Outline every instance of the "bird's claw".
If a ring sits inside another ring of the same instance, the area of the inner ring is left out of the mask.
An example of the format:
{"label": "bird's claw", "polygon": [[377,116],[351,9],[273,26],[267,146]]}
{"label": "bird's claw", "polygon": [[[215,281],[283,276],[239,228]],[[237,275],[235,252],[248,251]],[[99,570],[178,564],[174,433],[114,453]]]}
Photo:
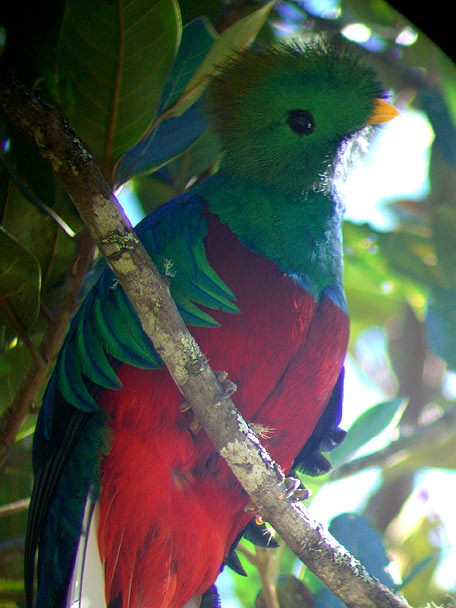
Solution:
{"label": "bird's claw", "polygon": [[228,373],[226,371],[222,370],[217,370],[213,372],[219,382],[221,383],[225,381],[228,377]]}
{"label": "bird's claw", "polygon": [[286,489],[279,497],[280,500],[283,500],[292,498],[299,501],[307,499],[311,496],[311,490],[301,485],[301,481],[298,479],[290,476],[284,478],[283,482],[286,488]]}
{"label": "bird's claw", "polygon": [[262,525],[264,522],[259,512],[258,506],[252,501],[251,501],[245,506],[244,510],[248,513],[251,513],[255,515],[255,521],[257,525]]}
{"label": "bird's claw", "polygon": [[191,422],[190,421],[189,427],[191,432],[195,435],[200,431],[202,427],[200,423],[196,417],[195,416]]}
{"label": "bird's claw", "polygon": [[237,386],[235,383],[228,379],[228,373],[223,370],[218,370],[214,372],[214,373],[218,381],[221,385],[223,389],[223,393],[222,398],[226,399],[230,398],[233,393],[237,390]]}
{"label": "bird's claw", "polygon": [[[215,371],[214,373],[218,381],[222,385],[223,390],[222,399],[228,399],[237,389],[237,385],[233,382],[228,379],[228,373],[225,371]],[[191,406],[186,402],[184,402],[179,405],[179,410],[184,413],[191,409]]]}
{"label": "bird's claw", "polygon": [[[228,373],[225,371],[215,371],[214,373],[218,381],[221,385],[224,391],[222,395],[222,399],[228,399],[237,389],[237,385],[228,379]],[[189,424],[190,431],[195,435],[199,432],[202,427],[197,418],[194,417]],[[185,401],[179,405],[180,412],[184,413],[190,410],[191,406]]]}
{"label": "bird's claw", "polygon": [[[189,424],[189,428],[193,435],[196,435],[200,430],[202,428],[200,423],[196,417],[193,417]],[[179,410],[183,413],[187,412],[191,409],[190,405],[186,402],[184,402],[179,405]]]}
{"label": "bird's claw", "polygon": [[226,399],[230,398],[233,393],[237,390],[237,385],[233,382],[229,380],[225,380],[222,384],[223,390],[224,388],[223,398]]}

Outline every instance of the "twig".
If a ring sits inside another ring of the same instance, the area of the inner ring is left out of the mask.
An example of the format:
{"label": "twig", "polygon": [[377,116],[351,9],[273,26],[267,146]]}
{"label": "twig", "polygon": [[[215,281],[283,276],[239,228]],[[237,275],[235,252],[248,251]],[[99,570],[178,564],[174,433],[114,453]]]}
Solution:
{"label": "twig", "polygon": [[224,398],[222,389],[204,357],[179,315],[166,285],[133,231],[121,208],[92,159],[60,113],[41,102],[13,78],[8,77],[1,82],[0,109],[14,125],[26,135],[49,163],[76,206],[141,319],[145,333],[151,338],[157,351],[168,368],[173,378],[218,451],[225,459],[240,482],[259,508],[263,518],[271,523],[290,547],[349,608],[405,608],[407,604],[375,579],[315,521],[301,504],[279,498],[284,491],[283,474],[266,452],[240,415],[231,400]]}
{"label": "twig", "polygon": [[386,447],[368,455],[352,460],[342,465],[333,471],[330,476],[330,480],[338,480],[349,476],[371,467],[379,466],[385,468],[394,464],[399,460],[403,460],[407,458],[410,452],[416,449],[422,450],[424,446],[429,445],[434,447],[443,442],[456,433],[456,407],[453,407],[432,423],[425,425],[415,426],[402,435],[400,438],[390,443]]}
{"label": "twig", "polygon": [[279,604],[277,596],[276,585],[276,581],[272,575],[273,564],[277,551],[272,551],[260,547],[256,547],[256,565],[262,588],[264,601],[267,608],[279,608]]}
{"label": "twig", "polygon": [[30,498],[25,498],[27,499],[23,499],[4,505],[0,506],[0,517],[7,516],[22,512],[27,510],[30,502]]}
{"label": "twig", "polygon": [[264,578],[260,576],[262,584],[263,592],[267,608],[279,608],[279,602],[277,592],[278,573],[279,571],[284,548],[284,543],[275,551],[271,553],[267,548],[257,547],[257,552],[263,554],[265,561]]}
{"label": "twig", "polygon": [[[283,550],[283,542],[280,547],[273,549],[271,548],[265,549],[261,547],[255,547],[255,552],[251,551],[241,544],[236,548],[257,570],[261,583],[263,594],[263,598],[267,608],[279,608],[276,588],[278,571]],[[278,558],[279,551],[281,552]]]}

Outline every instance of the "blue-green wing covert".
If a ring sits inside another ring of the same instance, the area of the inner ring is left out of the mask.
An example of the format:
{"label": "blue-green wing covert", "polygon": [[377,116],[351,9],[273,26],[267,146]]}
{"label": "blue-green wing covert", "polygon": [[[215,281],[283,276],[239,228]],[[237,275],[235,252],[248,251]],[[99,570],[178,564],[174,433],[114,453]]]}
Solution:
{"label": "blue-green wing covert", "polygon": [[[53,381],[49,386],[44,399],[45,432],[48,439],[51,434],[54,392],[59,391],[66,401],[81,410],[91,412],[99,410],[89,386],[93,385],[110,389],[122,388],[115,372],[115,361],[129,364],[139,368],[152,369],[159,367],[161,362],[151,343],[142,330],[138,317],[110,269],[106,268],[98,282],[88,295],[74,319],[57,363]],[[210,266],[206,256],[204,241],[207,231],[207,222],[201,215],[203,201],[196,196],[184,195],[160,208],[137,225],[137,233],[162,274],[170,280],[170,291],[184,319],[191,326],[217,326],[216,322],[198,306],[235,313],[239,312],[234,302],[235,296]]]}

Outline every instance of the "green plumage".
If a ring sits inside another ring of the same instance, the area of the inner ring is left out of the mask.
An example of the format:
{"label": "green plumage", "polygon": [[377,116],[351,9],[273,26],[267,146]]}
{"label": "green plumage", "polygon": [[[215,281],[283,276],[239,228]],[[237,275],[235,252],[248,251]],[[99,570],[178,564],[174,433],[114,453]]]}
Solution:
{"label": "green plumage", "polygon": [[[326,287],[335,287],[334,299],[340,306],[345,307],[342,283],[341,228],[343,208],[332,186],[332,178],[343,162],[348,163],[348,144],[374,113],[375,101],[383,95],[382,88],[374,71],[366,67],[343,40],[328,38],[304,46],[298,43],[265,49],[252,49],[229,62],[213,80],[207,94],[208,111],[224,151],[215,180],[204,182],[195,190],[209,201],[209,207],[227,223],[243,243],[275,261],[287,273],[293,273],[307,290],[318,298]],[[289,127],[293,113],[307,116],[312,126],[309,132],[297,132]]]}
{"label": "green plumage", "polygon": [[[331,286],[340,288],[339,306],[345,307],[342,284],[341,230],[342,204],[323,191],[314,192],[309,197],[294,193],[289,193],[284,197],[283,193],[270,187],[240,179],[233,180],[221,169],[212,179],[202,183],[197,192],[209,200],[209,208],[220,217],[222,221],[228,223],[241,242],[253,250],[274,260],[285,273],[291,274],[311,293],[318,299],[325,288]],[[242,199],[242,207],[238,204]]]}
{"label": "green plumage", "polygon": [[[285,196],[288,191],[303,193],[328,183],[328,173],[334,168],[337,153],[343,140],[362,128],[373,111],[375,99],[382,96],[382,88],[374,71],[365,66],[342,39],[331,38],[304,45],[297,43],[264,49],[253,49],[225,66],[210,86],[207,97],[209,113],[224,150],[223,165],[231,177],[240,177],[279,189]],[[314,132],[306,137],[292,132],[286,119],[292,109],[305,109],[313,115],[315,124]]]}
{"label": "green plumage", "polygon": [[[106,268],[100,280],[88,295],[74,320],[56,367],[55,377],[58,389],[67,402],[81,410],[90,412],[99,410],[96,401],[87,388],[87,380],[103,388],[122,388],[112,366],[113,359],[139,368],[150,369],[160,367],[161,363],[151,343],[143,332],[137,315],[112,273]],[[161,273],[170,280],[170,291],[185,321],[194,326],[217,326],[216,322],[199,306],[235,313],[239,312],[234,302],[235,296],[227,285],[221,280],[208,263],[203,240],[207,232],[207,222],[196,212],[201,209],[202,201],[193,197],[186,197],[187,204],[181,205],[172,204],[140,223],[136,231]],[[51,404],[47,413],[46,435],[50,437],[52,409]],[[47,394],[53,396],[54,384]]]}

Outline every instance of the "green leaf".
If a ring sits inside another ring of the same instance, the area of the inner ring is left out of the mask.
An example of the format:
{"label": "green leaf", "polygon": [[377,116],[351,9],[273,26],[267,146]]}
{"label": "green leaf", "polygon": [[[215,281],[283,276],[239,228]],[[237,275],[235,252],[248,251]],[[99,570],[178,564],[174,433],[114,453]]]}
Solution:
{"label": "green leaf", "polygon": [[28,251],[11,235],[0,225],[0,323],[16,330],[17,322],[25,328],[32,327],[38,317],[41,280],[40,267],[36,258]]}
{"label": "green leaf", "polygon": [[390,425],[399,421],[406,406],[407,402],[407,398],[396,398],[390,401],[380,403],[370,408],[358,417],[348,431],[347,435],[343,443],[331,452],[330,459],[333,466],[337,466],[348,460],[349,456],[355,453],[369,441],[378,435]]}
{"label": "green leaf", "polygon": [[[0,357],[0,414],[4,412],[10,407],[16,393],[20,384],[23,379],[24,372],[31,363],[31,356],[27,348],[20,342],[14,346],[7,349]],[[29,418],[35,418],[32,416]]]}
{"label": "green leaf", "polygon": [[164,86],[159,104],[160,115],[139,143],[125,152],[115,164],[113,182],[119,185],[134,177],[151,173],[180,155],[199,139],[207,128],[205,117],[196,104],[207,83],[208,78],[223,61],[236,50],[244,47],[253,40],[270,12],[271,3],[232,25],[219,37],[206,19],[198,19],[190,23],[184,28],[180,48]]}
{"label": "green leaf", "polygon": [[[116,187],[134,177],[151,173],[167,163],[187,149],[204,133],[208,125],[200,106],[197,102],[191,106],[181,116],[172,116],[164,120],[160,119],[138,144],[128,150],[116,163],[114,170],[114,181]],[[162,91],[157,113],[162,113],[178,99],[182,92],[205,58],[218,36],[217,32],[211,26],[207,19],[199,18],[184,26],[180,47]]]}
{"label": "green leaf", "polygon": [[417,512],[416,506],[407,501],[403,507],[396,521],[400,526],[401,534],[392,548],[396,554],[401,556],[399,563],[399,569],[404,581],[400,588],[402,594],[412,606],[420,606],[433,598],[432,590],[435,572],[438,566],[442,551],[442,546],[438,539],[441,532],[442,521],[433,513]]}
{"label": "green leaf", "polygon": [[[6,232],[18,242],[39,264],[41,276],[40,291],[40,297],[48,305],[55,289],[60,287],[66,276],[73,255],[75,244],[74,239],[70,238],[49,215],[29,201],[17,188],[10,185],[7,196],[2,204],[2,224]],[[64,218],[68,213],[63,204],[58,203],[53,206],[53,211]],[[70,216],[71,225],[77,228],[79,221]]]}
{"label": "green leaf", "polygon": [[394,582],[390,574],[386,569],[390,562],[385,550],[385,546],[382,538],[379,532],[371,527],[368,521],[364,518],[356,514],[350,513],[344,513],[332,519],[329,528],[330,533],[353,554],[356,558],[360,560],[370,573],[377,578],[388,587],[392,589]]}
{"label": "green leaf", "polygon": [[183,154],[173,161],[170,167],[170,171],[176,175],[178,175],[181,182],[187,183],[192,177],[197,176],[208,169],[217,159],[221,152],[221,146],[219,140],[211,130],[208,130]]}
{"label": "green leaf", "polygon": [[171,160],[160,173],[154,173],[145,177],[134,178],[135,189],[144,209],[148,212],[183,191],[188,183],[205,171],[214,164],[221,152],[220,142],[213,132],[209,130],[199,137],[197,141],[175,159]]}
{"label": "green leaf", "polygon": [[258,10],[241,19],[224,31],[222,35],[216,39],[201,65],[187,84],[177,102],[161,116],[164,117],[179,116],[193,104],[200,96],[207,84],[207,80],[217,69],[223,63],[241,49],[247,47],[254,39],[266,20],[274,4],[273,2],[268,2]]}
{"label": "green leaf", "polygon": [[395,592],[399,591],[405,587],[409,584],[421,574],[432,562],[437,560],[440,556],[440,551],[438,550],[433,552],[429,555],[421,560],[413,566],[412,570],[405,576],[401,584],[395,586]]}
{"label": "green leaf", "polygon": [[172,105],[179,97],[205,59],[214,43],[219,36],[206,18],[198,18],[186,25],[183,29],[181,43],[170,72],[163,89],[158,110],[160,113]]}
{"label": "green leaf", "polygon": [[134,177],[151,173],[180,155],[200,138],[207,128],[207,122],[196,102],[184,114],[178,117],[172,117],[160,123],[157,128],[148,133],[147,137],[125,153],[116,164],[114,171],[114,180],[116,187]]}
{"label": "green leaf", "polygon": [[176,0],[114,0],[110,2],[103,0],[67,0],[62,28],[57,62],[58,80],[64,109],[69,116],[73,127],[102,166],[108,180],[114,161],[142,138],[149,128],[154,118],[163,86],[177,50],[181,32],[180,15]]}
{"label": "green leaf", "polygon": [[[35,412],[33,412],[26,417],[21,426],[16,436],[15,441],[19,442],[33,435],[36,427],[37,416]],[[40,389],[36,402],[37,403],[41,403],[42,398],[45,388],[45,386]]]}
{"label": "green leaf", "polygon": [[447,110],[450,114],[453,126],[456,128],[456,75],[453,63],[449,57],[442,53],[438,53],[436,59],[440,65],[440,70],[446,75],[441,80],[440,84],[441,94],[446,105]]}

